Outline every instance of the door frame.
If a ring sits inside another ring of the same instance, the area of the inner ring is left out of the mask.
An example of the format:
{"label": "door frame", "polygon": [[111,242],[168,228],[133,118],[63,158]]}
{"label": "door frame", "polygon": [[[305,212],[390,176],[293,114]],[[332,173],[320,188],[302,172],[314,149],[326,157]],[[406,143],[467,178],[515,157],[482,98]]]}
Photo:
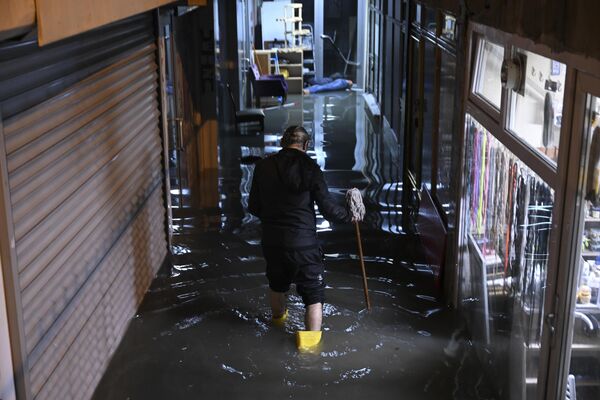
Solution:
{"label": "door frame", "polygon": [[250,95],[250,88],[248,78],[248,74],[252,61],[252,48],[253,38],[251,35],[252,30],[251,26],[251,19],[250,14],[254,6],[252,0],[236,0],[237,30],[237,43],[238,73],[239,87],[237,103],[240,110],[247,109],[252,97]]}
{"label": "door frame", "polygon": [[556,288],[556,339],[550,355],[548,367],[547,396],[549,400],[562,400],[566,389],[567,379],[570,370],[571,350],[573,335],[576,284],[575,283],[579,270],[579,259],[581,255],[581,239],[584,228],[581,219],[585,204],[581,190],[584,183],[583,169],[585,160],[582,156],[587,140],[586,135],[582,134],[587,127],[587,117],[588,95],[600,98],[600,79],[584,72],[576,71],[576,76],[572,92],[572,119],[570,127],[571,135],[567,171],[564,187],[564,204],[569,206],[564,206],[561,234],[559,264]]}
{"label": "door frame", "polygon": [[13,353],[10,343],[10,330],[7,306],[7,301],[2,270],[2,263],[0,259],[0,355],[3,357],[0,357],[0,394],[3,400],[16,400],[16,391],[14,378]]}
{"label": "door frame", "polygon": [[164,198],[167,218],[165,220],[168,246],[169,252],[172,247],[173,229],[173,218],[170,179],[169,152],[170,143],[169,134],[167,83],[167,52],[166,41],[167,39],[165,30],[166,24],[163,23],[163,18],[168,18],[164,11],[157,9],[155,12],[155,19],[157,27],[157,54],[159,77],[159,101],[161,113],[160,119],[161,134],[163,149],[163,154]]}
{"label": "door frame", "polygon": [[[194,11],[196,7],[189,7],[185,9],[175,6],[166,6],[156,11],[156,21],[158,33],[157,38],[157,51],[159,66],[159,99],[161,110],[161,123],[163,151],[163,168],[165,180],[164,186],[165,204],[167,209],[166,228],[169,250],[171,249],[174,232],[173,226],[173,199],[178,198],[178,209],[184,208],[185,200],[183,193],[184,188],[189,189],[189,179],[186,165],[187,159],[185,149],[190,137],[191,118],[185,118],[184,107],[184,95],[181,89],[182,70],[181,61],[177,48],[175,23],[177,19],[188,12]],[[170,159],[171,153],[176,154],[176,178],[178,182],[178,188],[171,188],[171,178]],[[169,82],[171,86],[170,95],[168,88]],[[176,194],[172,194],[172,189],[177,190]]]}

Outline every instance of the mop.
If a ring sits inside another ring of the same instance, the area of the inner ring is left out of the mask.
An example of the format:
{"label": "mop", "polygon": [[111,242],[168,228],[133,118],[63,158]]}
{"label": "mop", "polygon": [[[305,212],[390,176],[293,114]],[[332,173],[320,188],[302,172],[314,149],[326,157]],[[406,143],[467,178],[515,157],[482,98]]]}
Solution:
{"label": "mop", "polygon": [[365,213],[365,207],[363,203],[361,194],[359,190],[355,188],[349,189],[346,194],[346,200],[349,211],[352,215],[352,219],[354,220],[360,262],[363,281],[363,288],[367,310],[371,311],[371,306],[368,291],[366,273],[364,262],[363,252],[360,232],[359,221],[363,220]]}
{"label": "mop", "polygon": [[[364,264],[359,225],[358,223],[363,220],[365,213],[365,209],[360,191],[354,187],[346,193],[346,200],[348,209],[351,214],[355,224],[359,254],[363,280],[363,286],[366,304],[369,311],[371,308],[368,292],[365,267]],[[298,331],[296,336],[297,346],[300,351],[314,351],[317,347],[321,340],[322,335],[322,331]]]}

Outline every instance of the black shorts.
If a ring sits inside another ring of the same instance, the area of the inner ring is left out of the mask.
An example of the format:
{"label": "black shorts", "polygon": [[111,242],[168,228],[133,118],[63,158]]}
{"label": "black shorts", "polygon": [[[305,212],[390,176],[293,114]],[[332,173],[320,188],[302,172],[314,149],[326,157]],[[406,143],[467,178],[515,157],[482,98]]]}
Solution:
{"label": "black shorts", "polygon": [[321,249],[317,246],[305,249],[288,249],[280,247],[268,246],[263,246],[263,253],[267,264],[266,273],[269,283],[269,287],[275,292],[284,293],[288,291],[292,283],[296,284],[296,289],[306,306],[313,304],[324,302],[324,291],[325,285],[323,277],[324,272],[323,255]]}

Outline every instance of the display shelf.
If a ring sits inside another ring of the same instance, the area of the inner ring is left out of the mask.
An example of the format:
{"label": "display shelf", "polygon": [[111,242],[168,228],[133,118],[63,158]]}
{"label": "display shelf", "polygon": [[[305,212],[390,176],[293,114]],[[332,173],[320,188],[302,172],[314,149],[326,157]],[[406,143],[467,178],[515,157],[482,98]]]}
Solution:
{"label": "display shelf", "polygon": [[600,218],[586,217],[584,220],[585,223],[600,223]]}
{"label": "display shelf", "polygon": [[303,85],[303,79],[300,75],[300,77],[290,77],[285,80],[288,84],[288,92],[291,93],[295,93],[297,94],[302,93]]}
{"label": "display shelf", "polygon": [[303,58],[303,52],[299,49],[276,49],[279,60],[281,65],[282,61],[286,60],[290,64],[302,64]]}
{"label": "display shelf", "polygon": [[300,65],[294,64],[284,64],[280,65],[280,70],[284,69],[288,71],[289,76],[288,80],[290,78],[297,77],[301,77],[301,76],[303,72],[302,68],[304,68]]}
{"label": "display shelf", "polygon": [[287,70],[289,76],[285,79],[288,85],[288,93],[293,94],[301,94],[303,87],[303,53],[301,49],[271,49],[269,50],[254,50],[255,62],[260,70],[261,75],[275,74],[275,64],[273,60],[276,54],[279,61],[279,68]]}

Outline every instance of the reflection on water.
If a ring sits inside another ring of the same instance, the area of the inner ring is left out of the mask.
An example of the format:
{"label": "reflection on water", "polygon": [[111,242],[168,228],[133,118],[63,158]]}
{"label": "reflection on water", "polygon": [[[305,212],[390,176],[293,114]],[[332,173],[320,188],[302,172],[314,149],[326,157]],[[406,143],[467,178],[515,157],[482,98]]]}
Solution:
{"label": "reflection on water", "polygon": [[[176,237],[172,263],[161,270],[114,358],[95,398],[187,399],[192,398],[264,398],[320,398],[339,399],[356,398],[358,392],[375,399],[403,397],[409,399],[491,399],[480,386],[479,370],[452,313],[436,301],[430,266],[426,265],[418,240],[402,232],[400,202],[401,190],[398,149],[389,133],[374,131],[365,115],[362,98],[351,92],[338,95],[318,95],[295,99],[297,106],[268,110],[264,137],[233,137],[223,132],[220,143],[220,163],[218,224],[201,224],[215,215],[206,210],[197,210],[179,224],[186,227]],[[293,123],[302,123],[313,137],[312,155],[323,168],[334,198],[342,204],[347,188],[355,186],[363,191],[368,214],[362,232],[372,311],[365,311],[360,270],[353,225],[329,223],[318,215],[319,233],[326,255],[326,302],[324,306],[324,339],[313,353],[298,353],[293,334],[304,327],[302,299],[292,290],[288,298],[289,317],[284,326],[272,325],[267,300],[267,285],[260,245],[260,223],[246,211],[254,160],[278,150],[278,139],[284,127]]]}
{"label": "reflection on water", "polygon": [[[303,125],[311,136],[311,142],[308,154],[323,168],[331,192],[342,201],[345,191],[353,186],[359,188],[363,193],[368,212],[365,221],[370,227],[394,234],[402,234],[401,219],[402,215],[401,204],[402,189],[401,176],[401,157],[399,147],[392,132],[376,132],[364,111],[364,100],[353,93],[344,93],[330,96],[309,96],[297,102],[298,106],[303,106],[302,119],[296,107],[281,108],[267,111],[266,130],[263,142],[254,147],[242,145],[239,149],[239,157],[224,157],[241,169],[240,190],[244,215],[238,223],[243,225],[253,221],[253,217],[247,212],[247,201],[249,193],[254,162],[281,149],[279,141],[283,130],[292,123]],[[317,211],[318,227],[320,231],[332,230],[329,224]],[[283,119],[279,114],[287,114]],[[221,146],[221,150],[230,153]]]}

